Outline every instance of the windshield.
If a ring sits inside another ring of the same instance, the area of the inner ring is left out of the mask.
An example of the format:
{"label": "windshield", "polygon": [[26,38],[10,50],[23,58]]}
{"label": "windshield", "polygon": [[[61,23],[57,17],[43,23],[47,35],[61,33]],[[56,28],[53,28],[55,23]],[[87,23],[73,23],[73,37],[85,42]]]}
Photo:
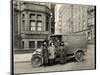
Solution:
{"label": "windshield", "polygon": [[53,35],[49,37],[51,38],[50,39],[54,42],[54,44],[58,42],[61,42],[62,40],[62,36],[60,35]]}

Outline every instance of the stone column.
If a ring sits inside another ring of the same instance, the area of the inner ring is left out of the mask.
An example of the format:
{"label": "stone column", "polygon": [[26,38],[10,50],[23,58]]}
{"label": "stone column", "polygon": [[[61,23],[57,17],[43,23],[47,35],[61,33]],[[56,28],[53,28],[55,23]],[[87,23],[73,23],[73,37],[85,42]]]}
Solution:
{"label": "stone column", "polygon": [[37,41],[35,41],[35,48],[37,48]]}
{"label": "stone column", "polygon": [[29,48],[29,41],[25,39],[24,42],[24,48],[27,49]]}

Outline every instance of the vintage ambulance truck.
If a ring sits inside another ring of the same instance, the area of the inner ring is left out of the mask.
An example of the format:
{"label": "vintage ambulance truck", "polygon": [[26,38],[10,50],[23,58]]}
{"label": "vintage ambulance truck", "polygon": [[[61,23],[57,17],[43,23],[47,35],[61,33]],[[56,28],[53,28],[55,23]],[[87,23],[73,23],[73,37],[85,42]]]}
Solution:
{"label": "vintage ambulance truck", "polygon": [[[83,61],[85,53],[86,53],[87,49],[87,42],[86,35],[84,34],[66,34],[68,35],[62,34],[52,34],[54,35],[50,35],[48,36],[52,39],[56,39],[55,38],[59,39],[59,40],[64,42],[64,48],[66,51],[65,55],[66,53],[66,60],[71,58],[75,58],[75,60],[79,62]],[[38,49],[37,49],[34,51],[31,59],[32,65],[33,66],[38,67],[36,66],[41,66],[43,63],[43,59],[42,54],[43,56],[42,52],[42,49],[40,48]],[[55,61],[60,61],[59,58],[59,50],[58,52],[57,50],[56,55]]]}

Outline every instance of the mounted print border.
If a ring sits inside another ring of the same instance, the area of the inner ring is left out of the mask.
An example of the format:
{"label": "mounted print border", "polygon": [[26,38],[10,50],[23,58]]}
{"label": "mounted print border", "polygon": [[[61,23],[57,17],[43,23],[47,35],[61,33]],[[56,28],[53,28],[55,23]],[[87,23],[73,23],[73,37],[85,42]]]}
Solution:
{"label": "mounted print border", "polygon": [[86,70],[95,70],[96,68],[96,6],[94,5],[85,5],[77,4],[57,3],[46,2],[30,1],[24,1],[12,0],[11,3],[11,29],[12,36],[11,40],[12,45],[11,56],[11,70],[12,74],[31,74],[35,73],[54,72],[71,71]]}

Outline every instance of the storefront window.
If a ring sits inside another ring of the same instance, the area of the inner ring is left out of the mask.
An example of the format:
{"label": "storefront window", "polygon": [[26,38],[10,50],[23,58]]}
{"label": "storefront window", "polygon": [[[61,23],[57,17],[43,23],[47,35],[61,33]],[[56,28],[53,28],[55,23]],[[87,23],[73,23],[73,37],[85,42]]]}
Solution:
{"label": "storefront window", "polygon": [[40,48],[42,44],[42,41],[37,41],[37,47]]}
{"label": "storefront window", "polygon": [[29,48],[35,48],[35,41],[29,41]]}
{"label": "storefront window", "polygon": [[22,41],[22,48],[24,48],[24,41]]}

